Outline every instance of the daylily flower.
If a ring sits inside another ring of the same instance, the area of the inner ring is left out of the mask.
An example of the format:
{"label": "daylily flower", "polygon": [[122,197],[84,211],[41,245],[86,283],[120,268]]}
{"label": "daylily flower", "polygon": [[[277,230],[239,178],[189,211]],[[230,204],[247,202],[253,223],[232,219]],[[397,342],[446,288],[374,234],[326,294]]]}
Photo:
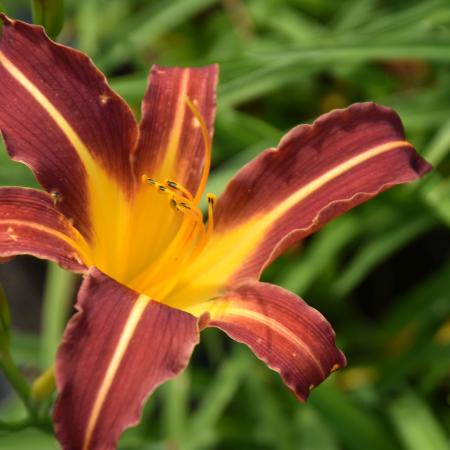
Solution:
{"label": "daylily flower", "polygon": [[12,187],[0,188],[0,257],[28,254],[58,262],[64,268],[84,275],[76,306],[77,311],[68,324],[56,360],[58,397],[54,414],[57,436],[65,449],[114,449],[123,429],[137,422],[143,402],[157,386],[184,369],[204,327],[218,327],[235,340],[248,345],[269,367],[279,372],[286,385],[302,400],[333,371],[346,364],[342,352],[336,348],[334,331],[321,314],[284,288],[257,281],[265,267],[292,244],[316,231],[329,220],[392,186],[417,179],[431,168],[405,139],[400,119],[392,110],[368,102],[322,115],[313,125],[299,125],[283,137],[277,148],[265,150],[234,177],[217,201],[210,195],[206,222],[199,207],[210,167],[212,129],[214,117],[217,67],[187,68],[152,67],[139,125],[126,104],[110,87],[85,54],[50,41],[41,28],[1,16],[4,24],[0,48],[0,127],[10,156],[31,168],[45,191]]}

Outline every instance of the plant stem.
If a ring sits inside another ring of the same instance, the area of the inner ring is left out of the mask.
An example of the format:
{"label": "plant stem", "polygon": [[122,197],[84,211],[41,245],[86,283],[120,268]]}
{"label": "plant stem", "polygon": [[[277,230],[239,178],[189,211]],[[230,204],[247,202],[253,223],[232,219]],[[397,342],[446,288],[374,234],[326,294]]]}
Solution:
{"label": "plant stem", "polygon": [[49,263],[48,268],[44,294],[42,316],[42,331],[40,345],[40,363],[42,368],[45,369],[53,365],[57,348],[61,339],[72,297],[75,280],[75,276],[71,273],[63,270],[53,263]]}
{"label": "plant stem", "polygon": [[0,421],[0,430],[14,431],[18,431],[28,427],[33,426],[33,422],[29,419],[25,419],[20,421],[14,422],[8,422]]}
{"label": "plant stem", "polygon": [[9,352],[3,352],[0,356],[0,368],[3,373],[13,388],[24,403],[27,409],[32,417],[34,416],[34,412],[31,406],[30,401],[30,387],[27,381],[23,376],[21,372],[15,364]]}

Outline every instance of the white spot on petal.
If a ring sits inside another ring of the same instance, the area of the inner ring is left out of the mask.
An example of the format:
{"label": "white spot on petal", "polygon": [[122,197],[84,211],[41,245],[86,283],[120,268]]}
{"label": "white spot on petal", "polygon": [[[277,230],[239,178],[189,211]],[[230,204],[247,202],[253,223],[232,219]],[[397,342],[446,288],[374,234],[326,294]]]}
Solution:
{"label": "white spot on petal", "polygon": [[337,370],[341,367],[339,363],[338,365],[337,363],[333,365],[330,371],[333,372]]}
{"label": "white spot on petal", "polygon": [[110,98],[107,94],[101,94],[99,98],[100,98],[101,105],[102,104],[104,105],[107,104]]}

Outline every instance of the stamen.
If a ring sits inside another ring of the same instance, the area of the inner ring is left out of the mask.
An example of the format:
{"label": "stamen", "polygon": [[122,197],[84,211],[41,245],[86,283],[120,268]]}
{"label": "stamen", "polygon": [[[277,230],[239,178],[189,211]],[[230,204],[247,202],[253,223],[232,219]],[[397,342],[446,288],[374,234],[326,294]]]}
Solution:
{"label": "stamen", "polygon": [[213,214],[216,200],[218,198],[213,194],[209,193],[207,196],[208,204],[208,222],[207,229],[203,228],[203,232],[193,251],[186,262],[187,264],[194,260],[200,253],[204,248],[209,240],[213,232],[214,226]]}
{"label": "stamen", "polygon": [[196,200],[186,188],[172,180],[166,179],[163,184],[152,178],[148,177],[144,174],[141,180],[154,188],[158,192],[167,194],[170,207],[175,211],[180,213],[180,225],[169,244],[155,262],[128,283],[136,289],[144,291],[148,290],[157,298],[163,298],[173,290],[182,272],[180,267],[190,264],[204,248],[213,232],[214,224],[213,214],[216,200],[216,196],[212,194],[207,194],[208,206],[208,213],[207,226],[203,220],[203,214],[197,205]]}
{"label": "stamen", "polygon": [[181,202],[180,201],[179,206],[188,210],[192,209],[191,208],[186,202]]}
{"label": "stamen", "polygon": [[170,200],[170,204],[174,206],[179,211],[192,220],[184,220],[172,241],[159,258],[156,265],[150,267],[129,283],[138,287],[143,282],[145,287],[150,286],[155,296],[160,297],[172,289],[172,284],[176,282],[177,266],[183,265],[190,256],[193,251],[196,251],[198,242],[203,242],[206,234],[202,215],[199,209],[196,208],[184,201],[177,202],[174,195]]}
{"label": "stamen", "polygon": [[205,233],[205,229],[203,221],[203,217],[199,209],[185,202],[179,202],[177,205],[177,209],[182,212],[192,217],[201,234],[203,235]]}
{"label": "stamen", "polygon": [[194,204],[198,205],[204,190],[206,186],[207,179],[209,174],[211,163],[211,143],[208,129],[205,122],[202,117],[199,111],[192,101],[186,95],[184,100],[191,111],[200,124],[201,133],[203,138],[205,150],[205,155],[202,176],[198,187],[197,192],[193,200]]}
{"label": "stamen", "polygon": [[170,205],[174,208],[177,209],[179,208],[177,208],[178,204],[175,198],[173,197],[175,196],[172,196],[169,201]]}
{"label": "stamen", "polygon": [[194,199],[192,195],[189,191],[188,189],[172,180],[165,180],[165,184],[170,188],[176,191],[178,191],[185,195],[190,201],[194,201],[192,200]]}
{"label": "stamen", "polygon": [[209,237],[211,236],[214,228],[214,222],[213,217],[214,209],[217,197],[213,194],[209,193],[207,194],[208,206],[208,217],[207,236]]}
{"label": "stamen", "polygon": [[[194,223],[200,228],[202,236],[205,232],[202,215],[199,209],[193,204],[191,200],[175,193],[178,192],[182,193],[186,192],[192,199],[192,196],[186,188],[171,180],[166,180],[165,185],[162,184],[152,178],[148,177],[144,173],[142,180],[158,190],[157,191],[161,193],[170,194],[169,203],[176,210],[189,215],[194,219]],[[175,192],[170,189],[168,188],[173,188]]]}

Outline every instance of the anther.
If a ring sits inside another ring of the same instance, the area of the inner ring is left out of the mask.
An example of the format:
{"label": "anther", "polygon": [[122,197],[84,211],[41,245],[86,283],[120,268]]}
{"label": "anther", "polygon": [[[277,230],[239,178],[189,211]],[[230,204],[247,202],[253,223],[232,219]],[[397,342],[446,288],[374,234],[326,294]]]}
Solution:
{"label": "anther", "polygon": [[165,185],[171,189],[181,193],[182,194],[190,201],[192,201],[193,197],[191,193],[186,188],[172,180],[165,179]]}
{"label": "anther", "polygon": [[177,205],[181,206],[181,207],[186,209],[189,210],[191,209],[190,205],[188,205],[188,204],[184,202],[181,202]]}
{"label": "anther", "polygon": [[162,192],[167,192],[167,188],[166,187],[162,185],[158,185],[158,190]]}
{"label": "anther", "polygon": [[208,204],[209,204],[213,206],[215,206],[216,199],[217,199],[216,195],[209,193],[207,194],[207,198]]}
{"label": "anther", "polygon": [[208,205],[208,219],[207,234],[209,237],[212,233],[214,228],[214,218],[213,218],[215,203],[217,198],[214,194],[208,193],[207,197]]}

